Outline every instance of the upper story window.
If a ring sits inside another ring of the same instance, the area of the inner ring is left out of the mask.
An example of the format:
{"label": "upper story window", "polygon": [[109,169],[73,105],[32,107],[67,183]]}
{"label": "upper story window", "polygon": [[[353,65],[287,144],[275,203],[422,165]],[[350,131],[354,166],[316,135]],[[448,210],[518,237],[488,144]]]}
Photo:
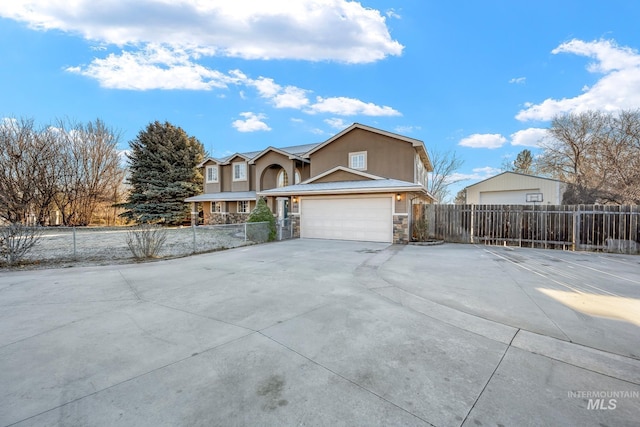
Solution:
{"label": "upper story window", "polygon": [[362,152],[357,152],[349,153],[349,166],[351,169],[362,170],[367,170],[367,151]]}
{"label": "upper story window", "polygon": [[297,168],[295,171],[294,180],[294,184],[299,184],[301,181],[301,175],[299,170]]}
{"label": "upper story window", "polygon": [[245,162],[236,162],[234,163],[233,164],[233,181],[246,181],[247,179],[247,163]]}
{"label": "upper story window", "polygon": [[284,187],[288,185],[288,177],[286,171],[283,169],[281,169],[278,174],[277,179],[277,184],[276,184],[278,188]]}
{"label": "upper story window", "polygon": [[209,183],[217,183],[218,181],[218,166],[207,166],[206,169],[206,182]]}

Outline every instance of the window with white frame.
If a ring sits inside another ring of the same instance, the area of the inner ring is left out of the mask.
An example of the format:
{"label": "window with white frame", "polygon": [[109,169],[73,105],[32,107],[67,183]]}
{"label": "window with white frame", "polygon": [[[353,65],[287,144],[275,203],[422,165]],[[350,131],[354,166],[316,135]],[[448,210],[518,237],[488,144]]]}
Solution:
{"label": "window with white frame", "polygon": [[236,162],[234,163],[233,164],[233,181],[246,181],[247,179],[247,163],[245,162]]}
{"label": "window with white frame", "polygon": [[250,202],[248,201],[238,201],[237,204],[237,212],[240,213],[250,213]]}
{"label": "window with white frame", "polygon": [[351,169],[362,170],[367,170],[367,151],[362,151],[364,152],[359,152],[349,153],[349,166]]}
{"label": "window with white frame", "polygon": [[223,211],[223,202],[212,202],[211,205],[211,212],[214,213],[222,213]]}
{"label": "window with white frame", "polygon": [[217,183],[218,181],[218,167],[216,166],[207,166],[206,169],[206,182],[209,183]]}
{"label": "window with white frame", "polygon": [[288,177],[286,171],[283,169],[281,169],[278,174],[277,177],[277,182],[276,186],[279,188],[283,187],[288,186]]}
{"label": "window with white frame", "polygon": [[301,175],[299,170],[297,169],[295,170],[294,179],[294,184],[299,184],[301,181]]}

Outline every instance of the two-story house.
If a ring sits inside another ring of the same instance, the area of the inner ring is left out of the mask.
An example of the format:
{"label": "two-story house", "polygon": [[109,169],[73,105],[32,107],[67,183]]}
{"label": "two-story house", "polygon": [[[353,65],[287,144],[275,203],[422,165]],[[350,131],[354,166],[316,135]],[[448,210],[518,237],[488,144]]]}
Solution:
{"label": "two-story house", "polygon": [[186,199],[187,203],[202,203],[205,224],[244,222],[259,197],[264,197],[278,219],[290,218],[294,224],[295,234],[302,238],[318,238],[403,243],[409,241],[412,205],[430,203],[434,199],[427,191],[427,175],[433,169],[422,141],[356,123],[322,143],[280,148],[269,147],[259,152],[239,153],[220,159],[209,158],[202,162],[205,179],[204,194]]}

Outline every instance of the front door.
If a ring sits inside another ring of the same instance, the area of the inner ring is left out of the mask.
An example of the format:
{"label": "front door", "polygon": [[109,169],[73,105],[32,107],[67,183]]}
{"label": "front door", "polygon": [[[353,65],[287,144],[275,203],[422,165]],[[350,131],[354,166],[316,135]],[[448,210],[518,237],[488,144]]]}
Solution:
{"label": "front door", "polygon": [[277,199],[277,219],[279,220],[283,220],[287,218],[288,218],[289,208],[289,198],[280,197],[278,198]]}

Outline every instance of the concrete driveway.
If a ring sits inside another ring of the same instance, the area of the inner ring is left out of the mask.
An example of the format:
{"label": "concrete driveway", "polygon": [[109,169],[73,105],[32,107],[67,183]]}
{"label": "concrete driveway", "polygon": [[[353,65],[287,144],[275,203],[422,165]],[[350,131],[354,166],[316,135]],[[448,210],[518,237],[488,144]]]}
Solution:
{"label": "concrete driveway", "polygon": [[545,425],[637,426],[640,415],[640,257],[460,245],[425,247],[313,240],[294,240],[148,264],[3,273],[0,277],[0,425],[259,426],[314,425],[506,426]]}

